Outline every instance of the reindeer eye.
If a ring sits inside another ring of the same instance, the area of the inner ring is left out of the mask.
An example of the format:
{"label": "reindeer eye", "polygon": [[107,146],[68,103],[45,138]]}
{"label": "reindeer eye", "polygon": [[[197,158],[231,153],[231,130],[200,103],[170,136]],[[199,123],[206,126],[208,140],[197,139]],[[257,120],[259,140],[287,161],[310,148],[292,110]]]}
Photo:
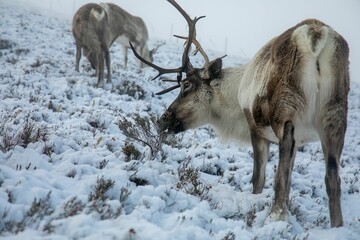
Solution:
{"label": "reindeer eye", "polygon": [[185,82],[184,85],[184,90],[187,90],[191,88],[191,83],[187,82]]}
{"label": "reindeer eye", "polygon": [[191,88],[192,84],[188,82],[184,82],[183,84],[182,82],[181,88],[181,92],[182,96],[186,95],[187,93]]}

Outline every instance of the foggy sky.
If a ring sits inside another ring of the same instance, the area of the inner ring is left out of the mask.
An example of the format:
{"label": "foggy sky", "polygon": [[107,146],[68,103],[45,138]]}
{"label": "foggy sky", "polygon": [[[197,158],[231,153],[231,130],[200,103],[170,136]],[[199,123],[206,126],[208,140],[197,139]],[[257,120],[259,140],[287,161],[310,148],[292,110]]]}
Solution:
{"label": "foggy sky", "polygon": [[[197,23],[197,37],[205,49],[215,50],[222,54],[238,55],[247,59],[251,58],[267,41],[306,18],[316,18],[331,26],[342,35],[348,41],[350,48],[350,73],[353,81],[360,81],[360,0],[231,0],[176,0],[188,13],[192,17],[205,15],[206,17]],[[117,4],[132,14],[143,18],[147,25],[151,39],[173,39],[172,34],[187,35],[187,29],[186,22],[173,6],[164,0],[113,0],[112,2]],[[26,7],[40,9],[43,13],[71,20],[73,15],[78,8],[88,2],[102,2],[104,1],[68,0],[15,0]]]}

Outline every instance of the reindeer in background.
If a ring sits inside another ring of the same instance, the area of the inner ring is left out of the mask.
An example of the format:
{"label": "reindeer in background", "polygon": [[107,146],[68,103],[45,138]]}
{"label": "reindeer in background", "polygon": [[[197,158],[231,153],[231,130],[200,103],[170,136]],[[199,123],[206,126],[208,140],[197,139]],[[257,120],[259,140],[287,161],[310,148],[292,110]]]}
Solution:
{"label": "reindeer in background", "polygon": [[[275,195],[269,218],[275,220],[288,220],[288,207],[291,178],[296,152],[299,146],[320,139],[326,163],[325,183],[329,201],[331,227],[339,227],[343,225],[343,220],[340,200],[341,190],[339,172],[339,163],[344,141],[345,132],[347,127],[347,98],[349,90],[349,48],[344,38],[329,26],[316,19],[307,19],[274,38],[261,48],[249,63],[235,68],[222,68],[222,59],[218,58],[210,62],[196,39],[195,26],[199,18],[191,19],[183,9],[173,0],[168,0],[185,18],[189,26],[189,33],[182,59],[182,66],[175,69],[166,69],[155,65],[140,56],[134,46],[132,49],[137,58],[160,72],[155,78],[167,73],[177,73],[176,85],[157,94],[163,94],[180,87],[180,94],[161,117],[160,124],[164,131],[171,133],[177,133],[206,124],[213,125],[221,137],[252,144],[254,155],[254,163],[252,181],[254,195],[261,193],[264,187],[266,166],[269,156],[269,143],[279,143],[279,161],[274,184]],[[190,46],[193,42],[205,59],[204,67],[194,69],[189,59]],[[186,73],[186,78],[182,80],[182,73]]]}
{"label": "reindeer in background", "polygon": [[[127,65],[127,50],[129,47],[129,40],[133,43],[135,48],[145,60],[153,62],[153,55],[157,48],[150,51],[147,44],[148,40],[148,32],[144,21],[139,17],[134,16],[130,14],[123,9],[116,5],[111,3],[105,3],[97,4],[91,3],[83,6],[75,13],[72,26],[72,31],[76,44],[76,49],[75,70],[79,72],[79,64],[81,56],[81,51],[83,48],[83,53],[88,59],[92,67],[96,70],[96,74],[98,78],[97,87],[104,87],[104,59],[105,59],[107,71],[107,83],[112,83],[110,62],[111,64],[109,49],[115,40],[123,46],[125,69]],[[142,61],[139,67],[144,67]]]}

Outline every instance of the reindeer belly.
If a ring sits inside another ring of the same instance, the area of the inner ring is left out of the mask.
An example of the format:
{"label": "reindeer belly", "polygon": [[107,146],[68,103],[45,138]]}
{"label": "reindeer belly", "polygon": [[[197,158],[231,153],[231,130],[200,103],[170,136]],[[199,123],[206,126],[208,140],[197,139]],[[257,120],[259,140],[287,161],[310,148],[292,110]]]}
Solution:
{"label": "reindeer belly", "polygon": [[[312,124],[310,123],[303,123],[299,124],[295,124],[294,133],[295,145],[300,146],[307,144],[307,143],[317,141],[319,138],[316,130]],[[262,136],[268,140],[274,143],[279,143],[279,139],[276,136],[273,130],[269,125],[268,127],[264,128],[262,132]]]}
{"label": "reindeer belly", "polygon": [[[319,139],[318,135],[317,130],[314,124],[317,118],[321,111],[319,106],[318,95],[318,87],[316,83],[312,77],[305,74],[301,81],[302,81],[301,87],[306,100],[305,103],[305,107],[294,112],[291,119],[294,125],[294,136],[295,142],[297,146],[301,146],[307,143],[316,141]],[[270,141],[278,143],[279,141],[274,132],[271,125],[265,127],[263,136]],[[311,68],[309,72],[314,72]],[[270,119],[273,116],[269,116]]]}
{"label": "reindeer belly", "polygon": [[125,47],[130,48],[130,44],[129,43],[130,39],[125,35],[120,35],[116,40],[116,42],[120,44]]}

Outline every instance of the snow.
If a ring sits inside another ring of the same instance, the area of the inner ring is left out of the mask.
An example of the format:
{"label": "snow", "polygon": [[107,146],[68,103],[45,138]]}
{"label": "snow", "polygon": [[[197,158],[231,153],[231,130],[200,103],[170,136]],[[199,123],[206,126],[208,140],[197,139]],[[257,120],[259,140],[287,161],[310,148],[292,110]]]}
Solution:
{"label": "snow", "polygon": [[[0,50],[0,206],[0,238],[13,239],[222,239],[360,239],[360,184],[358,180],[360,171],[360,83],[352,82],[349,97],[348,128],[341,162],[342,200],[345,227],[330,229],[327,196],[324,181],[325,168],[320,143],[308,144],[296,155],[290,198],[290,208],[291,214],[289,222],[266,222],[274,196],[273,182],[278,156],[277,145],[271,145],[271,157],[267,168],[265,188],[261,194],[251,195],[252,147],[221,143],[211,128],[205,127],[175,136],[172,142],[163,144],[162,150],[151,160],[149,147],[126,137],[118,125],[123,116],[133,122],[137,113],[140,117],[159,116],[176,97],[176,91],[160,96],[153,94],[171,85],[157,80],[149,81],[157,73],[150,68],[140,71],[136,60],[130,52],[128,70],[122,68],[121,47],[115,44],[111,49],[114,89],[95,87],[97,80],[87,61],[82,59],[80,74],[74,70],[75,47],[70,28],[70,21],[42,15],[37,12],[13,6],[1,1],[0,40],[10,40],[11,46]],[[161,66],[174,67],[181,61],[182,43],[168,40],[155,57],[155,62]],[[111,185],[103,195],[103,200],[91,200],[90,196],[96,193],[96,186],[102,181]],[[139,159],[127,159],[123,150],[130,142],[140,153]],[[236,56],[228,56],[223,60],[226,67],[238,65],[246,60]],[[19,140],[29,127],[33,134],[27,143]],[[193,174],[195,182],[180,177],[183,173]],[[123,87],[138,86],[136,95]],[[209,50],[210,59],[221,56],[218,52]],[[200,66],[201,57],[194,57],[193,62]],[[159,40],[152,38],[149,45],[155,46]]]}

